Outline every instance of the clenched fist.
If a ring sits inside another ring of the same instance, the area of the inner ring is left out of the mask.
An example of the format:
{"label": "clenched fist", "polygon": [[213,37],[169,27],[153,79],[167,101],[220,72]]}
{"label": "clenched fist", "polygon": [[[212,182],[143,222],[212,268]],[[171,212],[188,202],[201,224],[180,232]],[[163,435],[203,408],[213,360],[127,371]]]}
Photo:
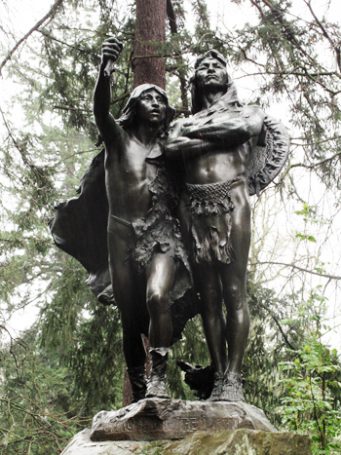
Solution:
{"label": "clenched fist", "polygon": [[122,50],[123,45],[118,39],[114,37],[110,37],[104,42],[102,46],[101,63],[104,68],[104,75],[109,77],[114,70],[113,65],[118,58]]}

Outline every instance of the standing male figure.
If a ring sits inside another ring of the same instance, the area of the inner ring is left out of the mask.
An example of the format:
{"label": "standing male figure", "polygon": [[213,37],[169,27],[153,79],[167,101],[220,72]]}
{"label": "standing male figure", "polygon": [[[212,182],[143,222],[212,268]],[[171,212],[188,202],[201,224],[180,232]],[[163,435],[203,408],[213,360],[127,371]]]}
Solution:
{"label": "standing male figure", "polygon": [[144,377],[145,352],[141,337],[142,333],[148,334],[151,346],[152,366],[151,377],[147,385],[147,396],[167,397],[165,378],[167,355],[173,336],[171,312],[171,303],[183,296],[190,285],[190,274],[183,247],[178,223],[172,214],[173,192],[159,144],[173,115],[164,91],[155,85],[144,84],[134,89],[119,119],[115,121],[109,111],[111,96],[110,78],[105,75],[104,70],[109,60],[116,61],[122,48],[121,42],[111,37],[102,45],[102,59],[94,94],[94,112],[97,126],[105,144],[105,181],[109,205],[108,238],[109,262],[114,296],[120,310],[123,328],[123,348],[135,401],[145,396],[146,388]]}
{"label": "standing male figure", "polygon": [[[187,243],[192,261],[195,285],[201,296],[201,313],[205,333],[214,371],[214,384],[210,399],[214,401],[223,400],[234,401],[243,400],[241,370],[249,329],[249,315],[246,292],[246,282],[247,264],[250,240],[250,210],[247,180],[247,161],[262,132],[264,115],[258,106],[241,106],[226,69],[226,61],[219,52],[212,50],[197,59],[195,66],[195,74],[192,80],[192,117],[173,123],[165,150],[167,158],[183,160],[184,182],[182,198],[181,217],[184,239]],[[222,301],[224,301],[227,313],[225,322]],[[227,357],[226,340],[228,347]]]}

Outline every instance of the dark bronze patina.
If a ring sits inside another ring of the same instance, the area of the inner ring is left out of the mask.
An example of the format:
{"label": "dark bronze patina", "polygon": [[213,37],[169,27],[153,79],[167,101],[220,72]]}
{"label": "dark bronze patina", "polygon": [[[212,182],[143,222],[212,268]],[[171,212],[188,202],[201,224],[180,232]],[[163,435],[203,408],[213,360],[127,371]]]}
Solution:
{"label": "dark bronze patina", "polygon": [[[140,85],[133,90],[120,118],[116,121],[109,112],[111,96],[111,82],[107,71],[118,58],[122,45],[116,38],[109,38],[102,47],[102,60],[94,94],[94,113],[97,126],[105,145],[104,165],[106,205],[103,201],[103,187],[97,199],[91,194],[103,177],[100,157],[84,180],[82,190],[74,217],[78,221],[86,212],[87,201],[91,201],[92,207],[98,203],[105,211],[107,230],[107,247],[112,288],[108,285],[108,264],[102,259],[95,265],[96,252],[92,251],[90,257],[83,249],[75,251],[68,243],[67,220],[71,201],[58,207],[56,218],[51,225],[56,243],[86,265],[91,274],[89,280],[98,297],[103,301],[115,301],[120,311],[123,329],[123,348],[135,401],[146,396],[168,397],[165,380],[167,356],[174,337],[172,309],[173,304],[182,300],[191,286],[191,274],[181,238],[179,223],[174,216],[176,205],[176,196],[172,179],[167,168],[161,149],[166,130],[173,116],[173,110],[168,104],[166,93],[159,87],[149,84]],[[145,351],[141,335],[148,334],[151,348],[152,369],[146,392],[145,373]],[[104,221],[101,213],[99,220],[92,220],[93,224]],[[94,232],[87,236],[91,243]],[[78,234],[82,237],[82,228]],[[102,257],[102,250],[97,254]]]}
{"label": "dark bronze patina", "polygon": [[[111,95],[110,74],[123,46],[116,38],[109,38],[102,47],[102,59],[94,95],[94,115],[106,148],[93,161],[81,184],[78,197],[60,204],[51,223],[51,230],[57,245],[80,261],[90,274],[88,283],[101,303],[116,304],[121,312],[123,331],[123,347],[135,401],[146,396],[167,397],[165,374],[169,347],[180,335],[186,321],[198,311],[196,291],[201,295],[199,306],[212,364],[204,370],[179,361],[186,374],[186,381],[197,391],[200,398],[233,401],[243,400],[241,369],[249,328],[249,313],[246,298],[246,271],[250,239],[250,214],[249,195],[258,193],[278,174],[288,155],[288,136],[282,125],[267,117],[258,106],[244,106],[239,102],[235,88],[227,72],[225,58],[215,50],[210,51],[197,59],[192,85],[192,117],[171,123],[173,111],[163,90],[155,85],[145,84],[134,89],[119,119],[115,120],[109,112]],[[148,335],[151,347],[152,372],[146,387],[144,364],[146,356],[140,334]],[[191,280],[191,273],[185,247],[193,270],[194,286]],[[228,312],[225,320],[223,304]]]}
{"label": "dark bronze patina", "polygon": [[[250,174],[250,160],[257,147],[265,146],[267,132],[264,112],[257,106],[242,106],[238,100],[236,91],[227,72],[225,58],[214,49],[197,59],[192,85],[192,117],[176,121],[171,127],[165,152],[168,159],[177,161],[183,165],[183,188],[180,214],[183,237],[191,258],[195,285],[201,296],[200,310],[209,351],[211,356],[214,379],[213,386],[209,399],[215,401],[223,400],[234,401],[243,400],[241,370],[249,329],[249,313],[246,296],[246,277],[250,238],[250,206],[249,202]],[[226,307],[227,319],[224,315],[223,303]],[[284,156],[287,143],[283,140]],[[274,171],[267,182],[275,176]]]}
{"label": "dark bronze patina", "polygon": [[152,365],[151,376],[147,385],[146,396],[168,397],[165,379],[167,356],[173,337],[171,309],[172,302],[182,297],[190,286],[190,274],[181,240],[178,223],[173,215],[175,196],[161,150],[162,139],[173,115],[173,110],[169,107],[166,93],[160,88],[150,84],[140,85],[134,89],[117,123],[109,112],[111,95],[110,81],[103,72],[109,60],[116,62],[122,46],[114,37],[104,43],[102,50],[102,61],[94,94],[94,112],[97,126],[105,144],[105,173],[106,191],[109,203],[108,236],[109,263],[114,296],[121,313],[123,332],[123,348],[135,401],[145,396],[144,378],[145,352],[141,337],[147,330],[151,347]]}

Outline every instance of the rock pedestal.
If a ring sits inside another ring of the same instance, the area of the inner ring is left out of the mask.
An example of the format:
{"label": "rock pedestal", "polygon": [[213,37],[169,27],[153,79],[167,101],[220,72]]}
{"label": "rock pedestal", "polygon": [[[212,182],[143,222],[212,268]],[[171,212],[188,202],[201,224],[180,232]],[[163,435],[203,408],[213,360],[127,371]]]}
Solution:
{"label": "rock pedestal", "polygon": [[300,435],[277,432],[260,409],[242,402],[219,402],[154,399],[145,399],[116,411],[102,411],[94,417],[92,427],[77,434],[61,454],[63,455],[194,455],[311,455],[309,437]]}
{"label": "rock pedestal", "polygon": [[288,433],[275,433],[252,430],[240,429],[215,432],[197,432],[181,440],[171,441],[166,440],[149,442],[145,441],[108,441],[94,442],[90,440],[90,430],[85,430],[77,434],[66,448],[61,455],[184,455],[305,455],[311,455],[309,437]]}
{"label": "rock pedestal", "polygon": [[199,431],[215,431],[228,429],[232,430],[242,428],[274,432],[276,431],[260,409],[243,402],[220,402],[175,400],[151,398],[145,399],[116,411],[102,411],[94,417],[90,436],[92,441],[115,440],[143,440],[141,441],[182,439],[189,434]]}

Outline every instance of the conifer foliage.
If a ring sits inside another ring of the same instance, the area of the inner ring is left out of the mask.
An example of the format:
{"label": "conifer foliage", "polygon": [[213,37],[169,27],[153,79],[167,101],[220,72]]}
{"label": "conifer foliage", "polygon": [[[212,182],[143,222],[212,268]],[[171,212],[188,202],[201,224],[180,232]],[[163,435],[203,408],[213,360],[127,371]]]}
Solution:
{"label": "conifer foliage", "polygon": [[[155,64],[152,83],[164,84],[178,115],[189,115],[189,81],[195,56],[212,47],[226,55],[236,75],[236,84],[253,87],[245,101],[261,103],[265,110],[279,102],[292,134],[292,153],[288,165],[277,181],[253,202],[254,234],[250,258],[249,291],[252,326],[244,372],[248,400],[263,409],[278,428],[312,434],[314,454],[337,454],[341,446],[341,373],[337,352],[325,344],[327,307],[338,296],[341,277],[337,269],[340,254],[335,242],[334,260],[327,261],[322,254],[338,233],[335,218],[340,210],[340,94],[341,90],[340,27],[332,13],[337,1],[328,2],[323,8],[310,0],[228,0],[223,8],[246,11],[251,19],[240,24],[212,26],[211,2],[200,0],[155,0],[128,2],[117,0],[51,0],[33,28],[20,33],[9,19],[20,2],[4,0],[0,4],[1,76],[13,93],[12,99],[7,93],[0,105],[1,136],[0,159],[0,344],[0,453],[44,455],[60,451],[75,432],[87,425],[96,411],[121,407],[124,366],[121,345],[120,317],[117,308],[98,305],[85,284],[86,275],[80,264],[53,247],[48,225],[56,203],[74,196],[81,178],[94,155],[101,150],[92,114],[92,94],[99,62],[101,43],[110,35],[118,36],[124,44],[113,86],[112,113],[118,116],[133,86],[139,83],[138,75]],[[174,347],[170,367],[171,390],[176,397],[193,398],[176,365],[177,359],[207,366],[208,357],[199,317],[189,322],[181,340]],[[141,28],[148,26],[148,9],[155,2],[161,9],[150,12],[161,20],[152,42],[143,48]],[[12,321],[21,314],[28,317],[36,313],[35,322],[20,333],[13,332]],[[282,219],[285,211],[289,225],[276,227],[275,219]],[[147,69],[138,69],[149,52]],[[310,196],[314,186],[320,188],[317,196]]]}

